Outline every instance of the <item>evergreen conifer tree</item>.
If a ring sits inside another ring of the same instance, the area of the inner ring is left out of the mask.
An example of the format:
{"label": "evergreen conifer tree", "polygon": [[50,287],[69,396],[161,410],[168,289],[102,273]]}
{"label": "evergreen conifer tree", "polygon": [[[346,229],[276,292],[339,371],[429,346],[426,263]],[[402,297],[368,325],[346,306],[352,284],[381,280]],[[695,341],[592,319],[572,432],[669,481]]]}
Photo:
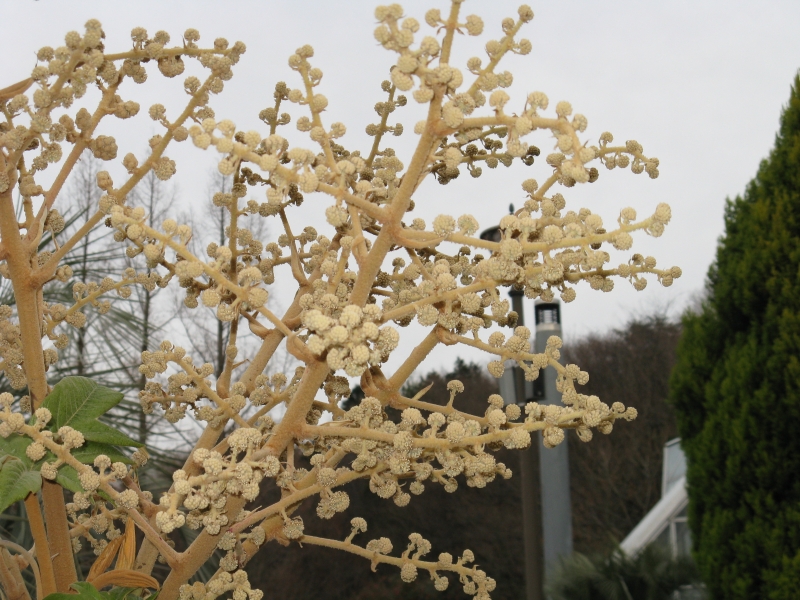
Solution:
{"label": "evergreen conifer tree", "polygon": [[725,232],[719,243],[716,259],[709,272],[706,298],[700,311],[687,315],[670,393],[679,416],[679,427],[688,461],[689,511],[697,561],[713,599],[795,599],[800,589],[800,77],[796,77],[789,102],[783,113],[775,146],[742,196],[726,203]]}

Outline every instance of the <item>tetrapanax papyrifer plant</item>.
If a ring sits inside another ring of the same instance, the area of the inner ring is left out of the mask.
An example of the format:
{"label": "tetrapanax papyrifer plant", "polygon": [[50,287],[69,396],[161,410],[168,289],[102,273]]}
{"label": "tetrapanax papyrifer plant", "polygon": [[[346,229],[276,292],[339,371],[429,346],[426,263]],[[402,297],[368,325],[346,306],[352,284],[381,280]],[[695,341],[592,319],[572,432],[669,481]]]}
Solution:
{"label": "tetrapanax papyrifer plant", "polygon": [[[84,33],[68,32],[63,47],[41,47],[30,79],[0,91],[0,275],[12,282],[16,303],[0,308],[0,368],[7,383],[21,394],[0,395],[1,496],[4,508],[19,500],[26,504],[37,551],[14,560],[4,549],[0,577],[6,589],[18,589],[20,568],[36,567],[40,594],[65,593],[77,580],[73,556],[85,539],[99,556],[80,592],[109,585],[154,589],[160,584],[149,575],[159,556],[171,567],[160,587],[160,600],[214,598],[233,590],[233,598],[258,600],[262,593],[249,587],[244,565],[272,539],[336,548],[398,568],[405,582],[426,571],[440,591],[454,575],[467,594],[486,599],[497,583],[472,563],[472,552],[426,560],[431,544],[416,532],[400,554],[385,537],[357,545],[368,524],[356,515],[344,540],[316,538],[293,513],[304,502],[315,502],[321,519],[348,509],[347,483],[364,477],[375,494],[402,506],[433,484],[455,492],[460,480],[476,488],[512,473],[488,452],[499,447],[524,448],[540,433],[547,448],[561,443],[568,428],[588,442],[594,429],[609,434],[617,418],[634,419],[636,410],[577,392],[589,375],[574,364],[559,364],[560,339],[552,336],[544,353],[531,353],[530,330],[519,325],[502,291],[513,286],[530,298],[574,300],[576,284],[585,280],[594,290],[611,291],[616,276],[644,289],[647,273],[669,286],[680,269],[657,270],[655,258],[636,255],[614,267],[604,244],[626,252],[637,229],[659,237],[671,216],[667,204],[639,222],[634,208],[624,208],[613,228],[588,209],[568,210],[560,189],[594,182],[599,176],[593,162],[658,176],[658,163],[634,140],[617,146],[608,132],[594,145],[580,139],[588,120],[563,101],[550,114],[548,96],[538,91],[512,102],[505,90],[513,76],[497,67],[507,53],[528,54],[532,45],[517,33],[534,15],[525,5],[486,46],[487,59],[470,58],[464,69],[449,64],[455,33],[482,34],[483,22],[476,16],[460,17],[461,1],[454,1],[444,15],[434,8],[425,15],[429,35],[397,5],[378,7],[375,39],[396,57],[377,106],[380,122],[366,126],[373,146],[361,151],[344,146],[345,125],[327,122],[328,106],[311,46],[301,46],[289,59],[299,87],[276,84],[273,105],[261,111],[262,130],[240,131],[230,119],[218,120],[208,101],[222,92],[246,46],[221,39],[202,49],[197,31],[189,28],[176,46],[166,32],[133,28],[131,49],[107,54],[101,23],[89,20]],[[172,487],[157,500],[139,487],[137,474],[147,455],[142,449],[129,456],[119,448],[138,443],[97,420],[119,401],[120,395],[79,376],[48,383],[47,372],[68,340],[63,327],[83,327],[87,310],[105,310],[108,296],[127,296],[134,285],[183,287],[185,308],[212,307],[231,330],[221,375],[167,340],[155,352],[142,352],[140,370],[149,380],[140,395],[142,411],[162,413],[167,420],[194,419],[203,429],[183,468],[174,473]],[[510,359],[533,381],[545,367],[556,369],[564,406],[506,405],[499,395],[489,396],[485,414],[471,415],[458,410],[459,381],[449,382],[450,403],[439,405],[401,395],[402,386],[436,345],[466,344],[492,355],[488,370],[498,378]],[[210,243],[203,257],[189,251],[192,228],[169,217],[157,228],[125,199],[148,172],[166,181],[177,173],[167,148],[187,141],[220,154],[219,171],[234,178],[233,189],[212,199],[228,213],[227,244]],[[71,236],[59,236],[69,207],[58,204],[63,185],[85,150],[108,162],[120,159],[116,139],[97,133],[104,118],[133,118],[141,107],[127,96],[157,68],[166,77],[179,77],[192,58],[203,68],[183,80],[184,110],[170,114],[158,103],[147,110],[160,129],[144,157],[126,153],[121,160],[127,175],[117,184],[105,170],[96,175],[103,196],[84,224]],[[543,181],[524,180],[525,206],[501,219],[498,241],[480,240],[475,217],[440,215],[429,226],[413,214],[414,206],[436,200],[420,186],[427,176],[446,184],[466,169],[472,176],[518,160],[530,166],[540,151],[525,140],[539,132],[553,137],[557,148],[547,156]],[[42,287],[70,280],[71,271],[59,262],[91,229],[109,226],[136,265],[95,282],[75,284],[72,306],[44,302]],[[388,116],[411,100],[427,107],[427,117],[413,127],[415,149],[402,158],[386,144],[387,134],[402,135],[403,125],[389,125]],[[412,324],[428,332],[390,374],[383,365],[398,345],[398,328]],[[281,316],[267,307],[269,289],[278,283],[297,286],[293,302]],[[301,365],[292,373],[263,374],[282,342]],[[224,553],[217,574],[207,583],[186,583],[218,548]],[[251,233],[258,219],[269,219],[284,233],[267,245]],[[338,404],[351,390],[347,377],[358,378],[367,397],[346,412]],[[287,103],[303,114],[294,123],[309,138],[298,146],[289,142]],[[268,485],[280,488],[280,501],[248,511],[245,507]],[[175,551],[170,536],[181,526],[201,531],[186,550]],[[324,211],[330,228],[324,234],[302,222],[305,210]],[[242,356],[243,339],[256,336],[258,351]],[[99,90],[100,102],[85,107],[88,87]],[[268,415],[278,405],[286,405],[279,423]],[[400,409],[399,421],[388,420],[385,407]],[[137,550],[135,529],[145,535]],[[309,459],[298,465],[297,448]],[[53,244],[39,248],[45,233]],[[63,487],[73,492],[65,504]]]}

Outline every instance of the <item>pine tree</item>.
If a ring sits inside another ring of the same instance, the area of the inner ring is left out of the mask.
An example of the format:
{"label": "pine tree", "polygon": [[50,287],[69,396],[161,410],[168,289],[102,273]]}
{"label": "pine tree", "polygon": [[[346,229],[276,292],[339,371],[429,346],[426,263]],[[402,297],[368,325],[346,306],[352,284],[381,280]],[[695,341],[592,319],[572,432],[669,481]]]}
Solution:
{"label": "pine tree", "polygon": [[684,333],[672,379],[672,398],[679,414],[679,427],[689,464],[690,523],[695,541],[695,556],[714,599],[796,598],[800,583],[800,348],[800,79],[796,76],[790,99],[783,113],[775,146],[742,196],[726,203],[725,232],[708,276],[707,296],[699,312],[685,316]]}

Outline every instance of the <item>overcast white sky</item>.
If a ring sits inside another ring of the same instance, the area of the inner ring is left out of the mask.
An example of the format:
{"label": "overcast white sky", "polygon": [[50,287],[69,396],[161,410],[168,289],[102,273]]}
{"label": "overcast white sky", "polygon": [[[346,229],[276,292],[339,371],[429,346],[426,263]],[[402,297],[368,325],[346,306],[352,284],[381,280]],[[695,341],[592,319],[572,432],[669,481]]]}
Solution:
{"label": "overcast white sky", "polygon": [[[579,287],[577,300],[563,309],[565,336],[571,338],[620,326],[633,314],[646,314],[660,306],[679,311],[701,288],[722,230],[724,199],[740,194],[773,144],[779,116],[800,63],[800,3],[795,0],[753,2],[616,0],[612,2],[548,0],[530,3],[537,17],[522,32],[534,44],[531,55],[507,59],[505,67],[513,72],[512,105],[521,107],[528,91],[544,91],[554,103],[566,99],[590,120],[586,138],[595,144],[600,133],[609,129],[618,141],[637,139],[647,155],[659,157],[661,175],[656,181],[630,172],[602,170],[599,182],[562,191],[573,210],[586,205],[613,225],[621,207],[632,206],[644,217],[661,201],[671,204],[674,218],[661,239],[636,236],[633,250],[656,256],[662,266],[680,265],[685,275],[667,290],[654,283],[639,294],[623,282],[609,295]],[[201,30],[201,45],[221,36],[247,43],[248,49],[222,95],[211,102],[219,118],[230,118],[242,129],[259,128],[258,111],[269,105],[276,80],[298,85],[285,60],[297,46],[310,42],[317,51],[312,62],[326,73],[320,91],[330,98],[328,122],[341,121],[348,125],[347,147],[369,149],[363,126],[376,120],[372,105],[383,98],[378,86],[396,57],[376,45],[372,33],[375,26],[373,1],[180,1],[18,0],[4,3],[0,88],[26,77],[35,63],[35,50],[43,45],[60,46],[68,29],[82,30],[86,19],[97,18],[104,24],[108,51],[127,49],[132,26],[168,30],[176,43],[188,26]],[[420,215],[428,220],[440,213],[473,213],[484,228],[497,222],[511,203],[522,204],[521,180],[533,175],[541,180],[547,170],[543,160],[532,168],[487,170],[477,182],[466,175],[446,187],[430,182],[416,195]],[[117,136],[121,151],[142,154],[147,138],[157,130],[146,114],[148,105],[161,100],[174,115],[181,101],[181,77],[167,81],[152,68],[148,85],[123,87],[122,97],[139,101],[144,109],[133,123],[107,128]],[[482,56],[486,40],[500,38],[500,19],[516,15],[516,1],[466,1],[462,14],[480,14],[487,25],[481,38],[459,37],[452,64],[463,69],[468,56]],[[193,209],[206,199],[207,170],[213,163],[212,155],[186,145],[169,153],[177,160],[181,205]],[[395,114],[408,131],[396,142],[399,156],[412,144],[419,109],[412,103]],[[302,208],[304,219],[326,231],[321,215],[328,202],[310,197]],[[428,7],[447,7],[443,1],[402,2],[407,14],[420,20],[425,36],[431,31],[422,20]],[[553,139],[544,133],[530,140],[548,154]],[[452,364],[452,350],[441,350],[433,362]]]}

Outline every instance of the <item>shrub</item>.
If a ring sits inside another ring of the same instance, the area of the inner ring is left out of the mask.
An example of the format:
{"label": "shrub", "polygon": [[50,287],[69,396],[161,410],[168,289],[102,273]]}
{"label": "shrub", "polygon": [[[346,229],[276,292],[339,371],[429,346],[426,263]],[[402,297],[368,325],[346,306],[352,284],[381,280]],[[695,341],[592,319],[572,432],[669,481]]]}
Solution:
{"label": "shrub", "polygon": [[744,193],[726,205],[725,230],[708,276],[707,297],[700,310],[686,315],[677,366],[672,377],[672,393],[688,463],[689,516],[698,564],[714,598],[792,598],[797,596],[800,559],[800,487],[796,475],[800,466],[800,448],[796,432],[800,409],[798,349],[800,345],[800,290],[798,284],[800,249],[800,80],[795,79],[789,102],[783,113],[775,146]]}

